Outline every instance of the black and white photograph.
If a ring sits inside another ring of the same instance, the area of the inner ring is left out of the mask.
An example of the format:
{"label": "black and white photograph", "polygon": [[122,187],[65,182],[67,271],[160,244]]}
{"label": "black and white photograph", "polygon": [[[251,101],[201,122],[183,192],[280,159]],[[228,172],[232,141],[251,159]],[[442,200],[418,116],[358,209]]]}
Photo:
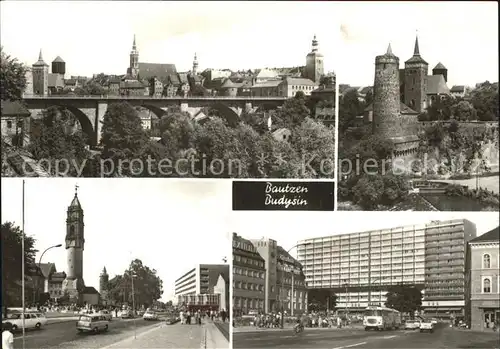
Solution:
{"label": "black and white photograph", "polygon": [[424,2],[346,3],[341,25],[342,49],[339,59],[338,172],[338,210],[377,211],[499,211],[499,172],[498,27],[498,2]]}
{"label": "black and white photograph", "polygon": [[[1,53],[2,123],[2,176],[22,177],[130,177],[219,178],[335,178],[336,59],[339,54],[340,33],[335,3],[307,2],[277,2],[97,1],[10,1],[1,3],[2,49]],[[67,30],[61,28],[62,14],[73,23],[88,23],[84,26],[76,25]],[[108,18],[120,19],[108,24]]]}
{"label": "black and white photograph", "polygon": [[230,183],[218,181],[172,181],[79,179],[12,179],[2,179],[2,209],[1,242],[2,264],[2,348],[38,349],[43,348],[108,348],[200,348],[222,349],[230,347],[229,325],[230,289],[229,263],[231,236],[227,232],[227,213],[230,208]]}
{"label": "black and white photograph", "polygon": [[451,348],[497,348],[499,342],[498,331],[500,324],[500,280],[499,217],[495,212],[376,212],[363,212],[362,220],[359,212],[304,212],[300,214],[289,212],[232,212],[230,223],[233,233],[233,348]]}

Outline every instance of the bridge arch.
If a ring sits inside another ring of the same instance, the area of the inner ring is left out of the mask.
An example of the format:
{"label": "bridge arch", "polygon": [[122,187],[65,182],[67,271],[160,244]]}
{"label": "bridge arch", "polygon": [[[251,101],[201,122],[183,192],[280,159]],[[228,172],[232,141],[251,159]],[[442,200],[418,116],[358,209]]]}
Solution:
{"label": "bridge arch", "polygon": [[221,117],[225,119],[227,121],[228,125],[232,127],[236,127],[239,123],[240,122],[240,118],[238,114],[228,106],[222,103],[218,102],[214,104],[211,107],[219,112]]}
{"label": "bridge arch", "polygon": [[[96,133],[93,125],[88,116],[82,111],[76,107],[68,105],[56,105],[51,106],[59,109],[60,111],[65,109],[71,112],[76,118],[80,124],[81,127],[84,134],[87,136],[86,143],[91,146],[95,146],[97,141]],[[47,109],[51,107],[50,105]]]}
{"label": "bridge arch", "polygon": [[148,104],[142,104],[139,106],[147,109],[154,113],[157,117],[159,119],[161,119],[165,114],[166,116],[167,112],[161,108]]}

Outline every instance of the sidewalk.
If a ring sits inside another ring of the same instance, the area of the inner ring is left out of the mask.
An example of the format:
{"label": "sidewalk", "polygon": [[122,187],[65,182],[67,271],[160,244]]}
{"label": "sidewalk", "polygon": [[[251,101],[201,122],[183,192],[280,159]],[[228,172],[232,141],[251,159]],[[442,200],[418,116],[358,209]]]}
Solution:
{"label": "sidewalk", "polygon": [[[217,328],[216,324],[208,319],[204,326],[204,331],[201,344],[201,349],[225,349],[229,348],[229,342],[219,328]],[[222,322],[219,323],[222,324]]]}
{"label": "sidewalk", "polygon": [[203,335],[206,324],[200,325],[183,325],[179,324],[171,325],[167,325],[163,322],[142,333],[138,334],[135,338],[132,336],[124,340],[102,348],[100,349],[137,349],[141,348],[150,349],[155,349],[159,348],[166,349],[182,348],[191,349],[201,349],[203,342]]}

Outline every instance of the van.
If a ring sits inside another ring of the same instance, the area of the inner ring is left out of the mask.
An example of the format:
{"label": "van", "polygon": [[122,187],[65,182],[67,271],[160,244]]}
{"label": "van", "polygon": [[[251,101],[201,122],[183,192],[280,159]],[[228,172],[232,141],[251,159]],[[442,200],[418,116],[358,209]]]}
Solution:
{"label": "van", "polygon": [[[47,320],[44,314],[36,312],[25,312],[24,315],[24,323],[25,329],[41,329],[41,327],[47,324]],[[12,312],[8,314],[6,318],[2,320],[2,324],[6,323],[10,323],[12,326],[12,331],[22,330],[23,326],[23,314],[18,312]]]}
{"label": "van", "polygon": [[81,315],[79,319],[76,324],[76,329],[77,327],[78,332],[89,332],[98,333],[102,331],[107,331],[109,326],[109,322],[104,315],[98,315],[90,314],[88,315]]}

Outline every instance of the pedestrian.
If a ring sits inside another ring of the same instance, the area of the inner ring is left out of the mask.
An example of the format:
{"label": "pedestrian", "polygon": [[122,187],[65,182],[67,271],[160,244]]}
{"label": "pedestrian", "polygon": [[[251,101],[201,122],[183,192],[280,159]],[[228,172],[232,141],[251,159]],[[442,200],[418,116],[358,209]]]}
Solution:
{"label": "pedestrian", "polygon": [[12,332],[12,324],[8,322],[2,324],[3,329],[2,334],[2,348],[5,349],[14,349],[14,338]]}

